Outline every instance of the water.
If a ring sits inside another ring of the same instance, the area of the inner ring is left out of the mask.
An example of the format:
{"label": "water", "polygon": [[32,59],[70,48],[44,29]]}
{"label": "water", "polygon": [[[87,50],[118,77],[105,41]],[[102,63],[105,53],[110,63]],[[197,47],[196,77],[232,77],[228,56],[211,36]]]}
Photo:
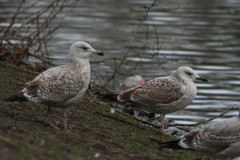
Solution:
{"label": "water", "polygon": [[[48,43],[48,47],[49,57],[53,63],[60,65],[68,62],[68,49],[73,42],[81,40],[88,42],[96,49],[101,50],[105,53],[105,57],[93,57],[90,61],[97,61],[113,57],[117,59],[106,60],[100,63],[92,63],[92,80],[101,85],[105,84],[107,80],[111,77],[126,53],[129,54],[115,78],[107,86],[108,89],[117,93],[122,91],[121,84],[126,77],[133,75],[141,75],[147,81],[157,77],[173,74],[176,69],[180,66],[187,66],[191,67],[200,75],[209,79],[208,83],[197,82],[198,93],[196,99],[187,108],[182,111],[166,115],[166,118],[172,119],[179,123],[193,123],[208,119],[219,114],[227,109],[235,106],[235,110],[228,113],[224,116],[213,121],[215,121],[234,116],[238,114],[240,86],[240,0],[198,1],[196,0],[192,1],[184,0],[180,2],[176,0],[157,1],[155,5],[149,12],[146,20],[139,30],[135,38],[128,51],[128,46],[140,22],[146,13],[144,6],[150,6],[154,1],[140,0],[126,0],[122,1],[114,0],[110,1],[104,0],[93,1],[86,0],[82,0],[77,3],[75,8],[70,13],[71,5],[60,13],[52,25],[52,27],[56,26],[64,15],[69,12],[65,17],[64,26],[56,32]],[[20,2],[15,0],[14,3],[7,1],[2,1],[0,6],[0,21],[4,18],[14,14]],[[35,7],[30,9],[33,12],[49,2],[44,0]],[[28,6],[34,2],[33,0],[27,0],[24,5]],[[33,58],[29,58],[30,63],[39,62]],[[24,17],[28,13],[23,13],[20,17]],[[1,26],[7,25],[2,23]],[[147,43],[148,47],[144,47]]]}

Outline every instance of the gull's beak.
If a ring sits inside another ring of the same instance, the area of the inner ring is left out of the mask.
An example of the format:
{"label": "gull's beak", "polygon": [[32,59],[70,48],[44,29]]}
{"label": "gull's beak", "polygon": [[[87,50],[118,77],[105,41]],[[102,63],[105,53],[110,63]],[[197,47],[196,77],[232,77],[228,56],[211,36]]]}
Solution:
{"label": "gull's beak", "polygon": [[95,51],[91,53],[97,55],[100,55],[98,56],[103,56],[104,54],[104,53],[98,50]]}
{"label": "gull's beak", "polygon": [[202,77],[198,77],[195,79],[200,80],[205,82],[209,82],[208,81],[206,78]]}

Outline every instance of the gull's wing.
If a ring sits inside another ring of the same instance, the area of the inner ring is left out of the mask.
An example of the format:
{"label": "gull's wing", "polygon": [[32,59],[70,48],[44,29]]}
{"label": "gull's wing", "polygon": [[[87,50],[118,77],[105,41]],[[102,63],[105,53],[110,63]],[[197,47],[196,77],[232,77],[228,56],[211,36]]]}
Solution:
{"label": "gull's wing", "polygon": [[[240,117],[238,116],[236,117],[231,118],[221,121],[215,122],[205,125],[199,129],[197,129],[183,135],[181,139],[172,141],[164,142],[160,143],[160,149],[164,148],[179,149],[187,149],[196,150],[207,153],[216,158],[225,159],[230,159],[235,158],[240,156]],[[239,111],[240,113],[240,108]]]}
{"label": "gull's wing", "polygon": [[161,77],[163,78],[157,78],[137,87],[128,90],[123,92],[118,96],[118,100],[122,101],[123,102],[131,101],[143,104],[144,105],[148,105],[165,104],[169,104],[180,99],[183,95],[180,85],[177,84],[170,80],[166,76],[165,78]]}
{"label": "gull's wing", "polygon": [[235,117],[220,121],[209,124],[204,126],[200,129],[194,130],[184,135],[184,137],[180,140],[179,145],[184,148],[187,149],[194,149],[205,152],[211,154],[216,157],[231,157],[240,156],[240,150],[239,152],[240,144],[240,119],[238,115],[237,117]]}
{"label": "gull's wing", "polygon": [[48,103],[55,102],[64,102],[76,96],[80,91],[84,89],[85,85],[84,79],[85,80],[87,80],[86,74],[79,74],[79,72],[74,71],[75,69],[70,65],[65,65],[63,66],[51,68],[47,70],[39,75],[33,80],[27,83],[28,86],[21,91],[28,100],[36,102]]}

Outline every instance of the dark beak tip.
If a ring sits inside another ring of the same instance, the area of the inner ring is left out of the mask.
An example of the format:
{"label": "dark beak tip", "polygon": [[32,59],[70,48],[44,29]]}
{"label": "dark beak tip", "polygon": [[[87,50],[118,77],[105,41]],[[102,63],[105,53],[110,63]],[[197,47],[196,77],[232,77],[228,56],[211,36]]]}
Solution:
{"label": "dark beak tip", "polygon": [[205,78],[204,80],[201,81],[207,82],[209,81]]}
{"label": "dark beak tip", "polygon": [[99,52],[98,55],[100,56],[104,56],[104,53],[103,52]]}
{"label": "dark beak tip", "polygon": [[200,81],[208,82],[208,80],[207,79],[203,77],[199,77],[199,78],[196,79],[198,80],[202,80]]}

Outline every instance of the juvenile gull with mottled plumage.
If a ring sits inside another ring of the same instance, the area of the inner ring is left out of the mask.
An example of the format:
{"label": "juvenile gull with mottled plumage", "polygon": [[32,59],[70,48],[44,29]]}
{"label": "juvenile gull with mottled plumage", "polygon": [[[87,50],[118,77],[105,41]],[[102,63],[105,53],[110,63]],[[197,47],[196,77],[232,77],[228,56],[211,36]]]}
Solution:
{"label": "juvenile gull with mottled plumage", "polygon": [[207,78],[200,77],[189,67],[179,67],[173,75],[165,77],[160,77],[150,81],[144,84],[128,90],[123,92],[118,96],[118,100],[124,102],[134,102],[138,104],[141,108],[153,113],[161,114],[160,118],[162,130],[163,133],[165,133],[163,120],[165,115],[166,114],[178,111],[186,107],[193,101],[196,96],[197,90],[194,80],[199,80],[207,82]]}
{"label": "juvenile gull with mottled plumage", "polygon": [[57,67],[50,68],[39,75],[33,80],[27,83],[28,86],[15,95],[14,95],[4,100],[9,101],[30,101],[38,103],[42,103],[48,106],[48,120],[49,124],[53,126],[50,122],[50,107],[64,108],[64,129],[67,130],[66,116],[66,108],[77,103],[81,99],[85,93],[89,84],[90,78],[90,71],[89,56],[93,54],[99,55],[103,55],[102,51],[94,50],[88,43],[81,41],[74,43],[70,48],[69,54],[70,58],[70,63]]}
{"label": "juvenile gull with mottled plumage", "polygon": [[216,122],[215,122],[205,125],[199,129],[194,130],[182,136],[181,139],[167,142],[160,143],[160,148],[183,149],[192,149],[207,153],[213,157],[226,160],[227,159],[232,159],[240,156],[240,108],[239,110],[239,115],[228,119]]}

